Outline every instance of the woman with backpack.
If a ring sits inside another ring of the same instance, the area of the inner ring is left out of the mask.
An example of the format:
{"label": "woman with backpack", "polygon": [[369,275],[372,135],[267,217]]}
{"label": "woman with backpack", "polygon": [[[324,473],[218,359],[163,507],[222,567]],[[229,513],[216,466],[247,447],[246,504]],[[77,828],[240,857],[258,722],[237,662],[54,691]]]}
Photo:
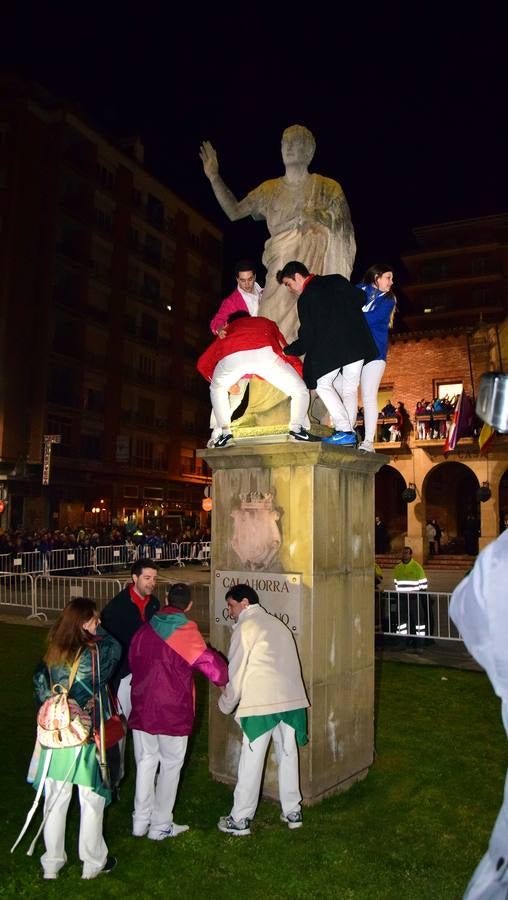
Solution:
{"label": "woman with backpack", "polygon": [[[65,834],[66,816],[74,785],[78,786],[80,806],[79,855],[83,865],[82,879],[91,879],[114,868],[117,860],[109,854],[102,832],[104,808],[111,800],[111,791],[103,786],[93,736],[83,744],[52,749],[42,745],[34,782],[36,790],[44,774],[47,753],[51,754],[44,783],[45,800],[44,813],[44,839],[46,851],[41,857],[44,879],[55,879],[67,860],[65,849]],[[52,686],[58,684],[65,688],[71,684],[67,698],[74,700],[90,717],[95,729],[100,727],[100,700],[105,711],[108,709],[107,684],[121,656],[121,646],[115,639],[100,627],[100,619],[94,601],[83,598],[75,598],[70,601],[49,633],[47,650],[42,663],[36,668],[33,679],[35,696],[38,706],[53,696]]]}

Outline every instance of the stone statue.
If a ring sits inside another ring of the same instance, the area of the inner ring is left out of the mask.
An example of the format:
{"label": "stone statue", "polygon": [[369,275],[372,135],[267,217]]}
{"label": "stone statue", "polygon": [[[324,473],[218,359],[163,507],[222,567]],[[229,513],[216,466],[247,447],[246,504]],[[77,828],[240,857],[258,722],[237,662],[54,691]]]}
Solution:
{"label": "stone statue", "polygon": [[296,298],[288,295],[288,291],[276,282],[276,273],[287,261],[298,260],[304,263],[311,272],[318,274],[338,273],[349,278],[354,260],[356,247],[349,209],[343,190],[338,182],[320,175],[308,173],[308,167],[315,153],[315,140],[308,128],[295,124],[283,131],[281,148],[285,171],[285,176],[263,182],[239,202],[220,176],[216,151],[208,141],[201,145],[200,153],[205,173],[209,179],[218,202],[231,222],[250,215],[256,220],[265,219],[271,237],[266,242],[262,261],[267,270],[266,284],[263,296],[263,315],[274,320],[289,342],[295,339],[298,326]]}

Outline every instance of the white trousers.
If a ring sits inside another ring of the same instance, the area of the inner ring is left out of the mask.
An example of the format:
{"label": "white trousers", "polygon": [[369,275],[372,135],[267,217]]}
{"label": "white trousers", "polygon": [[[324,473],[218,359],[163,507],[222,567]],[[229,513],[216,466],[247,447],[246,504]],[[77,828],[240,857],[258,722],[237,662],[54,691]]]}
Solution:
{"label": "white trousers", "polygon": [[294,729],[282,721],[271,730],[258,737],[252,742],[244,735],[239,763],[237,784],[234,793],[234,803],[230,814],[236,821],[246,818],[253,819],[258,804],[264,764],[269,742],[272,737],[278,765],[278,780],[280,804],[284,815],[299,810],[302,798],[299,786],[299,770],[298,753]]}
{"label": "white trousers", "polygon": [[239,351],[223,358],[215,368],[210,387],[211,401],[217,427],[226,428],[230,427],[231,417],[228,389],[246,374],[255,374],[267,381],[291,398],[290,417],[290,430],[296,430],[305,422],[309,403],[309,393],[303,381],[292,366],[279,357],[269,346],[258,349]]}
{"label": "white trousers", "polygon": [[363,364],[363,360],[359,360],[336,369],[320,377],[317,381],[316,392],[327,408],[333,421],[336,431],[354,431],[356,422],[358,406],[358,387]]}
{"label": "white trousers", "polygon": [[[127,721],[132,710],[131,697],[131,686],[132,674],[130,673],[120,680],[117,693],[117,701]],[[118,742],[120,756],[120,760],[118,780],[120,781],[124,778],[125,772],[125,758],[127,734]]]}
{"label": "white trousers", "polygon": [[[133,728],[133,742],[137,770],[133,819],[133,831],[138,834],[144,834],[147,828],[165,830],[169,828],[173,820],[173,809],[179,782],[180,772],[184,761],[188,740],[188,736],[153,735]],[[155,774],[160,766],[157,780]]]}
{"label": "white trousers", "polygon": [[131,698],[131,685],[132,675],[130,672],[128,675],[123,677],[120,681],[117,692],[117,700],[126,719],[128,720],[132,709]]}
{"label": "white trousers", "polygon": [[[45,784],[45,797],[44,814],[50,810],[44,829],[44,839],[46,851],[41,857],[41,863],[45,874],[57,874],[66,862],[65,841],[66,817],[74,784],[47,778]],[[79,844],[78,849],[79,857],[83,864],[83,875],[89,876],[101,870],[107,861],[108,849],[103,837],[102,830],[105,799],[88,787],[78,785],[80,808]]]}
{"label": "white trousers", "polygon": [[[239,393],[235,394],[228,394],[229,410],[230,418],[235,410],[239,407],[242,402],[248,385],[249,385],[250,379],[242,378],[237,383],[240,389]],[[217,438],[219,436],[222,430],[218,424],[213,409],[210,416],[210,427]]]}
{"label": "white trousers", "polygon": [[362,367],[360,382],[363,408],[364,412],[365,440],[372,442],[375,440],[378,418],[378,392],[381,381],[386,365],[386,360],[373,360]]}

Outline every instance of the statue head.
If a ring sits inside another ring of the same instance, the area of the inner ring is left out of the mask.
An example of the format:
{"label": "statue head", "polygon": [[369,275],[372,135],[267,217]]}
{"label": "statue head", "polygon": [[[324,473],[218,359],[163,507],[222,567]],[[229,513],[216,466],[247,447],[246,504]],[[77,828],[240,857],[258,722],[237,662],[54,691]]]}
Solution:
{"label": "statue head", "polygon": [[281,148],[284,165],[299,164],[309,165],[314,155],[316,143],[313,134],[306,127],[299,125],[293,125],[284,130],[282,137],[282,141]]}

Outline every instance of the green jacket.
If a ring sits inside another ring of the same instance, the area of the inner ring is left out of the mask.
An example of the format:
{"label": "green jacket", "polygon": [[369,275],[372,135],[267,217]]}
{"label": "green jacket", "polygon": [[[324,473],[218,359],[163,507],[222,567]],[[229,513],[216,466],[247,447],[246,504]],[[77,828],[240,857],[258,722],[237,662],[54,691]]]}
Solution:
{"label": "green jacket", "polygon": [[[82,653],[76,675],[69,695],[82,707],[87,707],[92,714],[92,694],[95,694],[96,727],[99,727],[99,715],[98,696],[99,686],[103,700],[105,718],[108,718],[109,708],[107,697],[107,685],[117,665],[121,655],[121,646],[118,641],[98,626],[96,645],[99,651],[100,673],[100,685],[96,666],[95,679],[92,670],[92,654],[90,648],[85,647]],[[46,753],[51,751],[52,755],[47,776],[58,781],[66,780],[71,783],[90,787],[105,798],[106,802],[110,801],[111,793],[103,787],[97,761],[95,744],[93,742],[77,748],[65,748],[49,751],[36,744],[36,751],[39,755],[37,769],[33,785],[36,790],[41,778]],[[42,661],[37,667],[33,675],[34,694],[38,709],[51,694],[48,667]],[[71,668],[67,665],[51,666],[52,684],[59,683],[67,687]]]}

